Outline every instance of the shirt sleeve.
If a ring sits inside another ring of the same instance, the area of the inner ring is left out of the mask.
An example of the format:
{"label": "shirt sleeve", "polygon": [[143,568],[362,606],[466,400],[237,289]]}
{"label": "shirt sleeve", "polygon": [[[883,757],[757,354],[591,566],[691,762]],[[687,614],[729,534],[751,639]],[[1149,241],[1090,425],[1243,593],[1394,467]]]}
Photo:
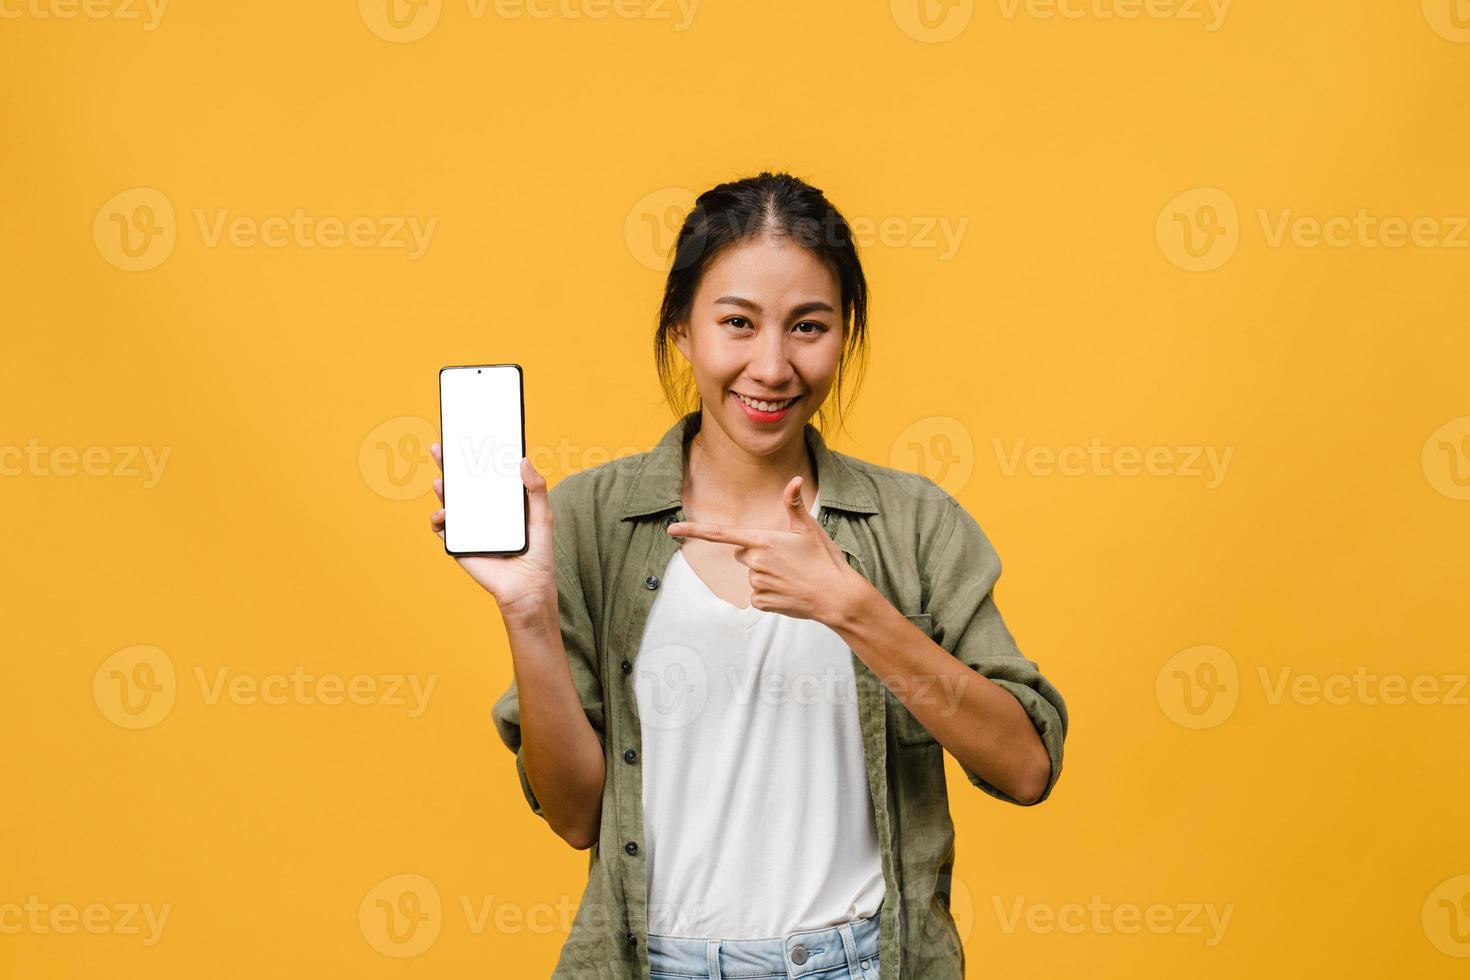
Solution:
{"label": "shirt sleeve", "polygon": [[[933,617],[936,642],[955,657],[1016,697],[1030,718],[1049,756],[1052,771],[1037,804],[1048,798],[1060,774],[1069,715],[1063,698],[1033,661],[1022,656],[995,603],[992,592],[1001,570],[999,557],[978,523],[953,497],[949,497],[947,517],[941,527],[929,569],[925,610]],[[990,784],[961,764],[971,784],[999,799],[1020,805],[1019,801]]]}
{"label": "shirt sleeve", "polygon": [[[577,567],[567,555],[564,539],[570,534],[571,518],[553,514],[559,623],[573,681],[588,720],[605,746],[604,703],[594,628],[581,585]],[[517,772],[523,794],[533,813],[546,819],[527,777],[521,740],[520,707],[516,682],[513,678],[509,687],[492,707],[492,718],[498,735],[506,747],[514,752]],[[557,496],[553,487],[552,500]]]}

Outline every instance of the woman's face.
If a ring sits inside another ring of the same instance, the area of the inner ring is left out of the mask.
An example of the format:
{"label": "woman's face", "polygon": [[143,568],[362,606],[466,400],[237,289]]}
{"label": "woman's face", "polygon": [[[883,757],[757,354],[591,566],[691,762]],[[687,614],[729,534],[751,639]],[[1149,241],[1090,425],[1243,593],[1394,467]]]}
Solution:
{"label": "woman's face", "polygon": [[[827,396],[834,380],[842,349],[841,290],[836,276],[819,257],[784,236],[759,235],[725,249],[706,269],[694,298],[688,324],[674,328],[675,343],[691,364],[707,423],[713,421],[737,444],[757,455],[764,455],[800,434]],[[764,408],[750,405],[745,399],[767,402]]]}

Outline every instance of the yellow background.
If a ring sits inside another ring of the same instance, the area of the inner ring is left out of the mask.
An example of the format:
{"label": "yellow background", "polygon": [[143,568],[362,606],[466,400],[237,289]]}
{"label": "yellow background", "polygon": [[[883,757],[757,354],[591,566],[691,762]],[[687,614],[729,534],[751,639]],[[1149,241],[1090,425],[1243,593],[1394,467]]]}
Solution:
{"label": "yellow background", "polygon": [[[862,252],[873,293],[871,367],[838,450],[934,475],[980,520],[1006,564],[996,598],[1019,642],[1066,696],[1073,720],[1060,784],[1039,808],[1005,806],[971,788],[948,759],[958,850],[955,908],[973,977],[1464,976],[1470,951],[1470,782],[1466,778],[1466,534],[1470,531],[1465,229],[1470,121],[1470,7],[1461,1],[1234,3],[1223,18],[1193,0],[1131,8],[1125,0],[1077,0],[1050,18],[1039,4],[703,0],[685,25],[675,4],[628,0],[598,20],[570,0],[548,18],[450,1],[397,10],[399,27],[374,3],[172,3],[149,31],[144,9],[3,0],[0,399],[5,612],[0,906],[95,907],[117,929],[58,935],[0,915],[0,974],[17,977],[547,977],[585,880],[586,861],[528,811],[488,711],[512,674],[495,604],[454,565],[428,527],[439,366],[512,360],[524,365],[532,456],[548,479],[651,446],[671,422],[655,384],[650,344],[663,278],[650,262],[694,191],[769,167],[802,175],[875,229]],[[219,215],[259,222],[298,211],[311,218],[436,221],[426,251],[294,239],[276,248],[206,234]],[[395,704],[210,697],[216,677],[264,680],[299,669],[316,677],[415,675],[435,684],[425,712]],[[1272,234],[1282,217],[1324,220],[1360,213],[1438,227],[1437,243],[1386,247],[1355,231],[1338,247]],[[1037,454],[1007,465],[1023,449],[1158,447],[1156,471],[1128,477],[1099,462],[1056,472]],[[373,909],[410,889],[427,919],[411,944],[374,934]],[[122,929],[128,902],[170,908],[159,940]],[[1374,675],[1331,704],[1277,683]],[[130,714],[115,685],[151,670],[155,718]],[[1385,705],[1388,675],[1435,685],[1438,695]],[[1189,446],[1231,454],[1218,482],[1191,471]],[[160,231],[137,257],[124,254],[117,221]],[[1128,902],[1175,925],[1125,933]],[[124,448],[170,454],[155,482]],[[1231,915],[1215,934],[1191,904]],[[95,446],[91,476],[66,464]]]}

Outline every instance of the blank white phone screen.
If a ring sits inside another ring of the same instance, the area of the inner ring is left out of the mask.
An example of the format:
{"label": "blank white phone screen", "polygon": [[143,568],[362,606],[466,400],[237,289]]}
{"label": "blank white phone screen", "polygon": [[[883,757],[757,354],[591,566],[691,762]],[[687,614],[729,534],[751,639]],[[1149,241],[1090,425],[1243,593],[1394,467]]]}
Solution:
{"label": "blank white phone screen", "polygon": [[519,460],[524,456],[521,371],[516,365],[450,367],[440,371],[441,437],[446,543],[449,552],[516,552],[525,546],[526,523],[524,485],[519,472]]}

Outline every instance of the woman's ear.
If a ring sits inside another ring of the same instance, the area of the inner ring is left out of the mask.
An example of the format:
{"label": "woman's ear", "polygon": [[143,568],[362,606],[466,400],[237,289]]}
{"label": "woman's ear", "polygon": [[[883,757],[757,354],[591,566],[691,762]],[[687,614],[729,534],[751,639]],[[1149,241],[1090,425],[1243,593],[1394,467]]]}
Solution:
{"label": "woman's ear", "polygon": [[670,331],[675,345],[687,360],[692,362],[689,346],[689,321],[685,319],[672,325]]}

